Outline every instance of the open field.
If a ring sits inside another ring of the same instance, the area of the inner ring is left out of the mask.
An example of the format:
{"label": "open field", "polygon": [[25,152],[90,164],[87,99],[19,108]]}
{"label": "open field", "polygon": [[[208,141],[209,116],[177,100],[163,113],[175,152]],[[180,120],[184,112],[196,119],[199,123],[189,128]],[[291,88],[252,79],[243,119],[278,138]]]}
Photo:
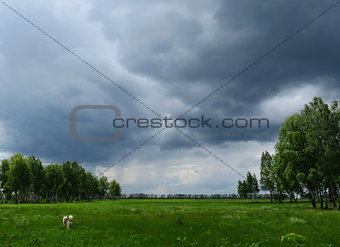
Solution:
{"label": "open field", "polygon": [[[254,202],[247,202],[241,200],[122,200],[81,203],[35,204],[0,204],[0,246],[161,246],[207,246],[212,247],[247,246],[295,246],[280,242],[281,236],[291,232],[300,234],[307,239],[304,246],[331,246],[336,247],[340,246],[340,211],[332,210],[310,210],[310,204],[305,202],[295,203],[272,204],[266,201]],[[62,215],[72,214],[74,218],[73,229],[69,230],[62,227]]]}

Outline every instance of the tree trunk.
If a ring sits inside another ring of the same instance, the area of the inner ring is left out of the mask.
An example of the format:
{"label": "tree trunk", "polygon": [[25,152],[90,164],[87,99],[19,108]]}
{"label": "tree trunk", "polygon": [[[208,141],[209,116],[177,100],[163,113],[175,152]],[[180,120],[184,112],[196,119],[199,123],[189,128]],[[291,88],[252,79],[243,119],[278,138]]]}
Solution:
{"label": "tree trunk", "polygon": [[314,197],[312,200],[312,206],[314,210],[316,207],[316,202]]}
{"label": "tree trunk", "polygon": [[329,194],[327,193],[326,188],[324,192],[325,198],[325,209],[326,209],[330,208],[328,206],[328,198]]}
{"label": "tree trunk", "polygon": [[323,209],[324,208],[324,204],[322,192],[321,193],[322,190],[319,191],[320,203],[320,208]]}

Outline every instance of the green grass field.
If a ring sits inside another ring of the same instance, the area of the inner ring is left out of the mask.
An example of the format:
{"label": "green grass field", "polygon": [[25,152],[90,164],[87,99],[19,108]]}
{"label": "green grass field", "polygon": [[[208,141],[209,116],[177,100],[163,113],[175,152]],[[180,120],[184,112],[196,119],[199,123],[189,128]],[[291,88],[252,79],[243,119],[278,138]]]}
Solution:
{"label": "green grass field", "polygon": [[[19,205],[7,204],[0,204],[0,246],[161,246],[207,246],[212,247],[255,246],[298,246],[293,244],[285,243],[280,240],[282,235],[293,233],[301,234],[307,239],[303,246],[327,246],[340,247],[340,211],[332,210],[311,210],[309,203],[270,203],[266,201],[253,202],[241,200],[159,200],[128,200],[100,201],[84,203],[34,204],[23,204]],[[72,214],[74,218],[73,228],[69,230],[62,227],[62,216]]]}

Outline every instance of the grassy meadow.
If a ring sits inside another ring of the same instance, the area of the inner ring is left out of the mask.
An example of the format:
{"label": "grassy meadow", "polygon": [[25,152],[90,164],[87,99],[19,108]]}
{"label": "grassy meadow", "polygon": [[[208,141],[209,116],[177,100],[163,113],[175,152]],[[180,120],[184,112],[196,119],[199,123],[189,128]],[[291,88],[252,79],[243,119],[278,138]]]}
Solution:
{"label": "grassy meadow", "polygon": [[[290,203],[272,203],[262,200],[257,201],[233,200],[175,200],[157,200],[128,200],[100,201],[76,203],[41,204],[0,204],[0,246],[115,246],[198,246],[221,247],[256,247],[297,246],[340,247],[340,211],[334,210],[313,210],[308,202]],[[281,237],[289,233],[298,233],[307,239],[300,245],[281,241]],[[73,229],[65,229],[62,225],[62,215],[74,215]]]}

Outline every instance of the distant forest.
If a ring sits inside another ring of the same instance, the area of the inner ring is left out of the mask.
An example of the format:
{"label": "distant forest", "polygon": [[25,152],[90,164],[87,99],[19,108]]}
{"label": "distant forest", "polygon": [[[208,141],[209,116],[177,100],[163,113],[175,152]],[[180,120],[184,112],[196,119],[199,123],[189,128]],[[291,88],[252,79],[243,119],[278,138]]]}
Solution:
{"label": "distant forest", "polygon": [[[315,97],[313,101],[308,103],[301,112],[288,117],[283,123],[279,132],[279,139],[275,146],[275,153],[271,154],[266,151],[262,153],[261,164],[261,175],[260,182],[262,190],[270,192],[270,198],[281,201],[285,198],[289,198],[291,202],[296,201],[298,197],[308,197],[314,209],[319,202],[321,208],[336,208],[340,198],[340,108],[339,101],[335,101],[330,105],[326,104],[322,99]],[[256,176],[249,173],[244,181],[239,181],[238,188],[238,192],[242,197],[246,197],[251,193],[259,193],[259,188]]]}
{"label": "distant forest", "polygon": [[33,156],[25,157],[21,154],[15,154],[11,157],[1,161],[0,170],[0,199],[2,203],[9,202],[16,203],[45,201],[46,202],[59,202],[68,201],[66,202],[85,200],[102,199],[109,196],[115,198],[121,196],[121,188],[119,183],[113,180],[109,183],[107,177],[103,176],[98,178],[94,176],[91,172],[88,172],[76,162],[66,162],[62,164],[51,164],[44,167],[41,161]]}

